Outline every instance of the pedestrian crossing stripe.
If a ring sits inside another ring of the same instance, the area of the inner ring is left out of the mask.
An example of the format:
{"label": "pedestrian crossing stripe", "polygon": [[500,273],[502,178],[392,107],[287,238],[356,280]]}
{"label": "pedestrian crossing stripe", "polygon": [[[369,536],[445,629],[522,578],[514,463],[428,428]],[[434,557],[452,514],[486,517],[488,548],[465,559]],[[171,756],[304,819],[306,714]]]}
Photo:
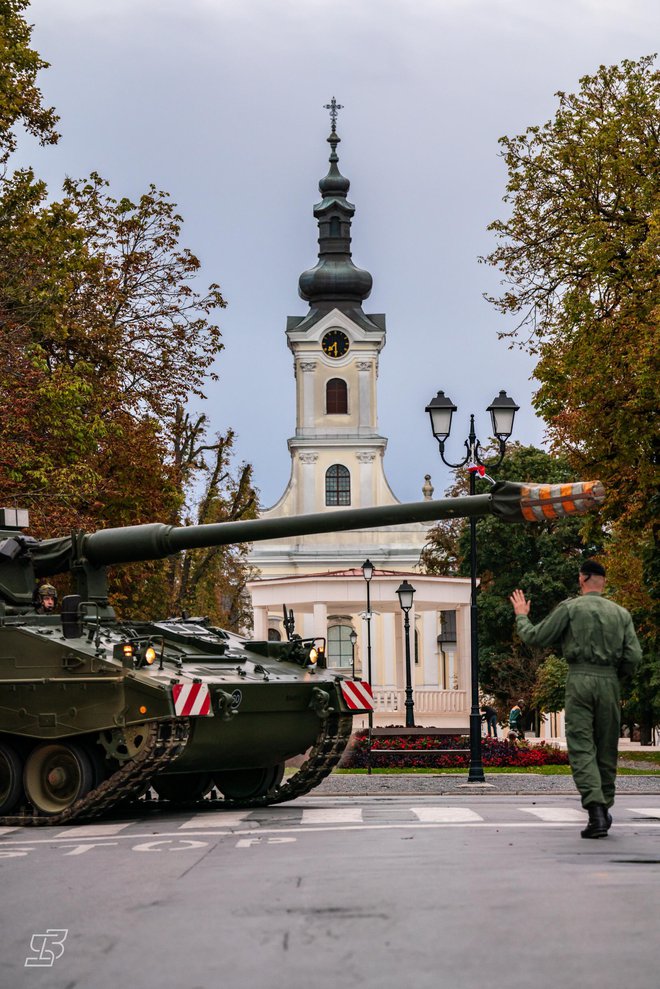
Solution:
{"label": "pedestrian crossing stripe", "polygon": [[464,823],[476,821],[484,821],[483,817],[474,811],[464,807],[440,806],[435,807],[412,807],[411,810],[417,816],[420,821],[428,823]]}
{"label": "pedestrian crossing stripe", "polygon": [[[515,829],[520,828],[566,827],[585,824],[588,816],[583,809],[553,805],[516,806],[512,803],[496,804],[489,801],[486,808],[480,807],[482,814],[464,805],[398,805],[390,818],[391,806],[340,806],[314,807],[293,805],[240,810],[211,810],[197,813],[181,822],[166,818],[165,827],[157,832],[162,837],[212,834],[230,837],[253,834],[306,833],[335,830],[351,831],[446,827]],[[44,839],[42,831],[18,826],[0,827],[0,843],[4,848],[76,841],[82,845],[113,837],[130,840],[137,837],[132,829],[154,824],[154,818],[150,816],[127,821],[73,825]],[[636,829],[657,828],[660,823],[660,807],[623,806],[618,803],[613,812],[614,818],[613,829],[632,827]],[[157,833],[149,830],[147,837]]]}
{"label": "pedestrian crossing stripe", "polygon": [[534,807],[518,807],[520,811],[536,816],[545,822],[565,823],[584,822],[586,812],[571,808],[566,808],[550,806],[536,806]]}
{"label": "pedestrian crossing stripe", "polygon": [[340,808],[307,808],[303,809],[301,822],[304,825],[315,824],[338,823],[362,823],[363,819],[362,814],[362,808],[356,807],[344,807]]}
{"label": "pedestrian crossing stripe", "polygon": [[85,825],[73,825],[58,833],[56,837],[86,838],[99,837],[108,837],[116,835],[130,826],[130,822],[124,822],[118,823],[115,822],[111,823],[100,823]]}

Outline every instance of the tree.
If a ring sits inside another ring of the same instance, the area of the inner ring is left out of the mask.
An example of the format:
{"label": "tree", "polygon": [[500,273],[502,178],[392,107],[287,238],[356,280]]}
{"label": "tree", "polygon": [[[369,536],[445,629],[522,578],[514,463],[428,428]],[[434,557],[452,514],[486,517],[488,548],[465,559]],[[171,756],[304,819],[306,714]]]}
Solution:
{"label": "tree", "polygon": [[[557,92],[559,104],[554,118],[515,137],[503,137],[500,141],[509,176],[504,201],[511,207],[508,218],[491,223],[499,244],[485,260],[503,273],[503,293],[489,300],[504,314],[515,314],[517,323],[506,335],[539,358],[534,373],[540,384],[533,403],[546,422],[553,449],[566,458],[579,477],[601,477],[608,495],[602,514],[608,529],[606,552],[610,588],[619,602],[632,610],[652,669],[659,663],[656,638],[660,596],[657,565],[647,562],[658,557],[660,534],[657,507],[657,363],[660,296],[660,72],[654,67],[655,55],[607,67],[581,79],[578,93]],[[650,695],[642,705],[652,710],[657,701]],[[586,520],[586,532],[595,521]]]}
{"label": "tree", "polygon": [[[180,219],[165,194],[150,189],[137,203],[111,198],[98,175],[81,184],[67,180],[61,202],[45,203],[46,187],[25,170],[5,181],[0,206],[0,313],[3,323],[2,348],[5,357],[0,382],[3,433],[9,438],[0,467],[0,485],[9,497],[27,492],[36,502],[37,517],[41,502],[66,504],[68,524],[122,524],[159,516],[174,520],[183,501],[179,478],[167,453],[178,406],[192,395],[200,396],[210,365],[221,349],[218,327],[208,319],[210,312],[225,304],[215,284],[203,296],[188,284],[200,266],[192,252],[179,249]],[[135,484],[136,465],[141,465],[139,485]]]}
{"label": "tree", "polygon": [[[198,521],[249,516],[256,504],[249,465],[233,466],[233,432],[205,444],[186,460],[182,410],[192,398],[201,399],[223,344],[213,315],[225,305],[217,283],[198,291],[199,259],[180,243],[182,221],[168,195],[152,186],[136,201],[111,196],[107,183],[95,172],[87,180],[65,180],[60,200],[50,200],[45,184],[28,168],[0,177],[0,499],[30,508],[33,535],[42,536],[157,520],[179,525],[184,520],[194,490],[205,490]],[[240,622],[240,594],[247,572],[244,549],[232,548],[207,554],[188,554],[176,581],[169,561],[145,562],[112,574],[113,599],[123,612],[134,615],[163,614],[199,601],[205,588],[213,616]],[[20,15],[28,4],[22,0],[0,0],[0,162],[6,163],[17,142],[13,128],[20,123],[45,144],[57,141],[55,112],[44,108],[34,78],[46,64],[29,47],[31,30]],[[203,436],[207,424],[203,415],[197,420],[197,436]]]}
{"label": "tree", "polygon": [[15,125],[20,124],[44,145],[56,143],[59,137],[55,129],[58,118],[53,108],[43,107],[41,94],[36,85],[37,72],[49,65],[29,46],[32,29],[20,14],[29,7],[29,0],[0,0],[0,95],[0,163],[4,164],[16,147]]}
{"label": "tree", "polygon": [[[193,418],[180,407],[177,414],[175,437],[175,462],[185,489],[190,490],[196,482],[203,481],[203,496],[194,501],[186,517],[186,524],[208,524],[254,518],[258,511],[258,498],[252,482],[252,467],[244,462],[234,469],[232,461],[235,434],[231,429],[225,436],[217,435],[214,442],[207,442],[206,437],[208,422],[204,414]],[[173,558],[170,564],[169,581],[172,613],[187,611],[206,615],[223,627],[238,631],[250,627],[252,618],[244,593],[247,581],[253,574],[247,562],[248,544],[234,544],[191,551]]]}
{"label": "tree", "polygon": [[[504,710],[512,699],[523,698],[530,704],[539,668],[548,655],[548,650],[532,649],[523,645],[516,634],[513,613],[508,597],[515,588],[521,587],[532,601],[531,620],[537,622],[562,600],[576,592],[578,567],[583,557],[593,555],[600,546],[597,542],[584,542],[581,533],[581,519],[569,518],[522,525],[505,525],[493,517],[477,521],[477,573],[480,580],[478,599],[478,623],[480,670],[480,688],[495,698],[500,709]],[[497,478],[540,483],[566,483],[577,479],[566,461],[536,448],[513,443],[509,446],[504,460],[497,472]],[[468,524],[461,522],[457,543],[449,552],[458,560],[453,574],[463,576],[469,575],[470,532]],[[434,556],[442,568],[442,555],[446,553],[447,529],[433,530],[423,558],[426,565],[434,573]],[[441,539],[436,538],[437,530],[441,530]],[[485,485],[485,481],[477,481],[479,487]]]}
{"label": "tree", "polygon": [[538,669],[532,695],[532,702],[539,711],[546,713],[560,712],[564,707],[565,691],[568,669],[568,664],[566,660],[551,653]]}

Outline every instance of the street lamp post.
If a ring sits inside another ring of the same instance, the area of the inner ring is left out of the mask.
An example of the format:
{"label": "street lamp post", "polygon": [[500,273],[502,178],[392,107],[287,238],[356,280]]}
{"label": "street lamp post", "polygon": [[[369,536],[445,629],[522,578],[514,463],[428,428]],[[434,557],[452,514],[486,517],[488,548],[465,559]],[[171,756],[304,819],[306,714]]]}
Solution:
{"label": "street lamp post", "polygon": [[415,588],[405,579],[397,589],[400,606],[404,613],[405,662],[406,682],[405,695],[406,727],[414,727],[414,704],[411,677],[410,630],[409,613],[412,607]]}
{"label": "street lamp post", "polygon": [[371,615],[370,592],[370,583],[373,576],[374,566],[368,558],[362,565],[363,576],[366,583],[367,609],[365,617],[367,622],[367,671],[368,681],[373,690],[372,678],[371,635]]}
{"label": "street lamp post", "polygon": [[[469,492],[472,497],[476,490],[476,475],[485,476],[485,468],[494,469],[500,465],[505,454],[506,443],[512,433],[515,414],[519,408],[514,401],[502,390],[487,409],[491,414],[492,430],[499,443],[499,458],[487,464],[480,456],[481,447],[475,433],[474,414],[470,415],[470,430],[465,445],[467,452],[465,457],[459,464],[450,463],[444,456],[444,445],[450,433],[452,414],[458,409],[442,390],[437,395],[426,408],[431,420],[432,431],[438,443],[442,461],[451,468],[458,469],[468,465],[469,479]],[[472,517],[470,521],[470,569],[471,591],[470,620],[471,657],[470,765],[467,782],[485,782],[481,754],[481,720],[479,706],[479,668],[477,614],[477,557],[476,518]]]}
{"label": "street lamp post", "polygon": [[355,647],[357,640],[357,634],[354,629],[350,633],[349,637],[352,649],[352,678],[355,679],[356,678],[355,671]]}
{"label": "street lamp post", "polygon": [[[362,565],[363,576],[366,583],[367,605],[367,609],[365,617],[367,624],[367,676],[369,685],[373,694],[372,669],[371,640],[371,615],[370,592],[370,582],[373,576],[374,567],[368,557]],[[367,771],[370,776],[371,773],[371,752],[373,721],[373,708],[368,711],[368,754]]]}

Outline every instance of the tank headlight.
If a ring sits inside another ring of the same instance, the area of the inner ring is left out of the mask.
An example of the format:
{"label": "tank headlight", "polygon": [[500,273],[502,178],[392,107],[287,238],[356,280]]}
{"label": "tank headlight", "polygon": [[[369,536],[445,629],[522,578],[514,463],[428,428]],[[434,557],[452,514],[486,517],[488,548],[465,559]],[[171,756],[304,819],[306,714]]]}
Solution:
{"label": "tank headlight", "polygon": [[157,653],[155,649],[152,645],[146,645],[141,648],[138,654],[136,665],[138,668],[146,666],[151,666],[155,661],[157,657]]}
{"label": "tank headlight", "polygon": [[318,652],[316,648],[312,647],[309,652],[308,661],[310,665],[316,665],[318,658]]}

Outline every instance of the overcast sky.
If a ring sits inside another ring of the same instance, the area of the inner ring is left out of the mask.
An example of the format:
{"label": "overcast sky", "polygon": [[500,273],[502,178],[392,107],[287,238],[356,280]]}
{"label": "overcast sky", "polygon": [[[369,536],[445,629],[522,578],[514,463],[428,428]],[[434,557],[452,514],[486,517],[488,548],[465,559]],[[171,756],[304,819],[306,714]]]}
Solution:
{"label": "overcast sky", "polygon": [[253,462],[264,508],[276,502],[287,484],[290,464],[286,441],[295,429],[294,379],[284,331],[287,315],[304,315],[309,307],[297,295],[298,275],[317,261],[317,227],[311,211],[327,168],[329,117],[323,107],[334,95],[343,106],[338,122],[340,169],[351,181],[350,200],[357,206],[353,227],[353,260],[373,274],[374,286],[364,311],[387,314],[387,342],[379,364],[379,428],[389,441],[384,468],[395,493],[403,501],[420,499],[424,473],[431,473],[439,497],[450,478],[440,463],[424,407],[441,387],[459,407],[447,451],[460,458],[472,410],[482,439],[488,439],[487,406],[502,387],[521,405],[514,437],[525,443],[541,443],[544,429],[531,410],[533,362],[496,336],[511,326],[482,297],[497,287],[497,274],[477,261],[495,245],[487,223],[502,215],[506,174],[496,140],[553,117],[557,90],[576,91],[580,77],[604,65],[654,52],[660,40],[660,4],[655,0],[185,0],[34,0],[26,15],[35,26],[32,43],[52,67],[39,76],[44,99],[60,113],[61,144],[43,150],[26,138],[16,163],[31,162],[56,196],[64,176],[81,177],[96,169],[110,181],[113,195],[138,196],[151,183],[169,192],[185,219],[182,242],[202,259],[204,283],[219,282],[229,307],[219,315],[225,348],[217,364],[221,382],[210,387],[207,408],[214,429],[236,428],[239,457]]}

